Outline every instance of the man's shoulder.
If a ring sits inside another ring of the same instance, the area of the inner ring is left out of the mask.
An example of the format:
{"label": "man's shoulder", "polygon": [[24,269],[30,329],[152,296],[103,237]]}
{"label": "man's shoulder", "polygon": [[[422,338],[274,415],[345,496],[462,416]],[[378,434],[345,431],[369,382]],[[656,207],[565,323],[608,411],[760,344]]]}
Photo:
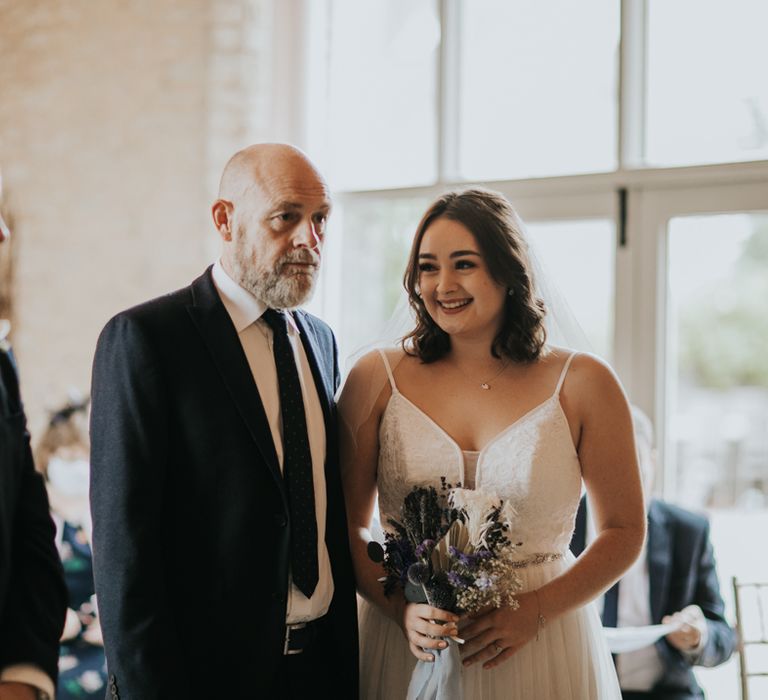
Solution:
{"label": "man's shoulder", "polygon": [[138,320],[149,319],[165,312],[171,312],[177,309],[186,307],[192,301],[191,288],[188,286],[183,288],[167,293],[138,304],[122,311],[116,315]]}
{"label": "man's shoulder", "polygon": [[298,309],[296,312],[299,316],[302,322],[309,326],[314,332],[323,336],[330,340],[333,340],[334,336],[332,329],[325,321],[302,309]]}
{"label": "man's shoulder", "polygon": [[655,499],[654,504],[663,514],[666,519],[676,528],[685,531],[698,533],[708,530],[709,526],[708,518],[703,514],[689,510],[681,506],[664,501]]}
{"label": "man's shoulder", "polygon": [[159,326],[163,326],[172,321],[174,317],[181,316],[186,317],[187,313],[186,309],[194,302],[194,296],[193,287],[200,282],[207,273],[189,285],[143,302],[118,312],[107,322],[106,327],[125,324],[134,325],[149,329]]}

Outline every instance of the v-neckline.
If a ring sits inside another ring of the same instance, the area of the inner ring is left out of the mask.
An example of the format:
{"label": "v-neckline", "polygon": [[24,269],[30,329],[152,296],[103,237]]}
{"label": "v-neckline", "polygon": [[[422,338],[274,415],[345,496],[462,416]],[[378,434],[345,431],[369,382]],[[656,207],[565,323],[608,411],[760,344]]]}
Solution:
{"label": "v-neckline", "polygon": [[431,425],[454,447],[461,453],[463,458],[463,452],[467,451],[472,452],[477,452],[478,456],[478,473],[481,460],[485,452],[496,442],[501,439],[504,435],[521,422],[543,407],[549,404],[554,399],[559,399],[559,393],[553,394],[549,397],[532,408],[503,429],[494,436],[479,450],[464,450],[454,438],[441,426],[425,412],[398,390],[393,388],[390,400],[395,396],[399,397],[410,406]]}

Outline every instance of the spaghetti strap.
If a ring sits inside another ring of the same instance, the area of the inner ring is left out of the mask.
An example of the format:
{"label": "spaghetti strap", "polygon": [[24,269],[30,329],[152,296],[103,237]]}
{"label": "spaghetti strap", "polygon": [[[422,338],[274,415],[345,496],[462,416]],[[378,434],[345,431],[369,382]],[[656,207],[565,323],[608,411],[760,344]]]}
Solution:
{"label": "spaghetti strap", "polygon": [[380,347],[378,350],[382,358],[389,380],[391,387],[393,392],[397,392],[397,388],[395,382],[392,370],[388,359],[384,351]]}
{"label": "spaghetti strap", "polygon": [[565,363],[561,373],[555,390],[554,395],[559,395],[566,375],[572,360],[579,353],[575,352],[572,352],[567,359]]}

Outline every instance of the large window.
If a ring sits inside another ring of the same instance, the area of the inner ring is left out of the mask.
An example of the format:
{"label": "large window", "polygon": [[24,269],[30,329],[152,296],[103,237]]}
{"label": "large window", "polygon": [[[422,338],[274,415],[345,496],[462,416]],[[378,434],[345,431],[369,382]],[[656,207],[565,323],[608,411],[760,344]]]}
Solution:
{"label": "large window", "polygon": [[346,359],[365,346],[374,342],[386,331],[385,323],[393,314],[397,306],[405,303],[403,277],[412,238],[421,215],[429,202],[422,197],[387,200],[359,198],[351,201],[333,216],[335,230],[331,230],[329,246],[333,246],[325,255],[327,260],[323,267],[319,295],[310,309],[333,320],[341,356]]}
{"label": "large window", "polygon": [[668,331],[669,378],[667,384],[669,434],[668,485],[682,503],[694,508],[768,510],[768,356],[765,352],[768,342],[768,214],[736,214],[677,217],[670,221],[668,233]]}
{"label": "large window", "polygon": [[759,0],[734,0],[726,2],[702,2],[698,0],[652,0],[648,3],[647,148],[647,160],[652,163],[669,165],[761,159],[768,157],[768,44],[765,40],[765,30],[768,25],[768,4]]}
{"label": "large window", "polygon": [[590,348],[600,356],[610,360],[612,354],[614,283],[614,227],[612,221],[600,219],[546,222],[534,222],[527,229],[535,253],[540,260],[546,279],[556,282],[558,296],[566,303],[579,321]]}
{"label": "large window", "polygon": [[593,0],[576,3],[566,0],[510,2],[503,0],[459,3],[457,50],[460,56],[456,79],[458,110],[458,174],[465,180],[489,180],[611,170],[617,165],[616,132],[619,24],[619,3],[614,0]]}
{"label": "large window", "polygon": [[310,132],[313,136],[312,150],[332,185],[336,190],[359,190],[430,184],[437,179],[437,130],[435,122],[440,34],[436,0],[356,0],[352,2],[321,2],[312,5],[313,26],[322,27],[323,35],[311,37],[316,53],[310,54],[307,109]]}
{"label": "large window", "polygon": [[[595,351],[613,363],[631,399],[654,418],[659,438],[661,476],[656,490],[666,498],[709,514],[730,614],[729,575],[768,577],[764,557],[750,557],[751,540],[737,533],[763,529],[768,495],[768,387],[763,349],[768,345],[766,235],[768,228],[768,45],[763,36],[768,20],[768,4],[760,0],[588,0],[581,3],[486,0],[312,0],[306,74],[307,126],[298,137],[319,161],[336,191],[337,211],[331,223],[327,268],[316,308],[337,328],[345,354],[376,336],[396,302],[410,240],[427,203],[447,188],[478,182],[503,191],[523,216],[539,256],[576,314]],[[736,697],[736,662],[699,675],[711,697]]]}
{"label": "large window", "polygon": [[[729,583],[734,575],[745,581],[768,581],[768,559],[754,555],[754,534],[768,530],[768,358],[762,350],[768,341],[768,212],[672,216],[667,223],[666,312],[666,379],[664,386],[666,425],[664,473],[666,497],[690,509],[708,512],[723,591],[729,610],[733,605]],[[726,666],[698,673],[714,697],[729,697],[736,662],[734,658]],[[759,615],[754,601],[744,600],[743,604],[746,620]]]}

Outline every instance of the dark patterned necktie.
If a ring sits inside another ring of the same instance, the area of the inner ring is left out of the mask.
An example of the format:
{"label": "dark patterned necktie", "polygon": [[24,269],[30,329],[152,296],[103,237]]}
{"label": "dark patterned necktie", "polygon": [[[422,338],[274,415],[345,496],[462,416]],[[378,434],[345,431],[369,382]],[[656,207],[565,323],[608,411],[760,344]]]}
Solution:
{"label": "dark patterned necktie", "polygon": [[282,313],[269,308],[262,317],[273,330],[273,350],[278,379],[283,430],[283,476],[288,493],[291,527],[291,569],[293,582],[308,599],[312,596],[318,581],[317,533],[312,466],[312,461],[300,380],[292,348],[288,338],[286,316]]}

